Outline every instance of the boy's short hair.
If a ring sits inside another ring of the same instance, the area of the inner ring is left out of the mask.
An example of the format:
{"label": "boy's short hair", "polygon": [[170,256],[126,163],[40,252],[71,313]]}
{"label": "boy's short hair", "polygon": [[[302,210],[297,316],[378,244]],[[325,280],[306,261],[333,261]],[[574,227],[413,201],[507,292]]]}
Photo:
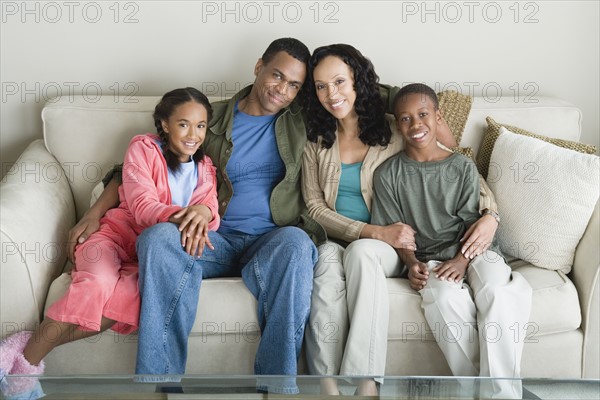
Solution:
{"label": "boy's short hair", "polygon": [[414,83],[405,86],[399,90],[395,96],[393,102],[393,106],[394,114],[397,118],[396,112],[396,108],[398,103],[410,94],[420,94],[429,97],[434,105],[434,109],[437,110],[439,109],[439,103],[437,95],[433,89],[427,85],[420,83]]}
{"label": "boy's short hair", "polygon": [[303,43],[297,39],[287,37],[289,38],[282,38],[274,40],[265,51],[261,57],[264,64],[268,64],[271,60],[278,52],[283,51],[298,60],[307,65],[310,57],[310,52],[304,43]]}

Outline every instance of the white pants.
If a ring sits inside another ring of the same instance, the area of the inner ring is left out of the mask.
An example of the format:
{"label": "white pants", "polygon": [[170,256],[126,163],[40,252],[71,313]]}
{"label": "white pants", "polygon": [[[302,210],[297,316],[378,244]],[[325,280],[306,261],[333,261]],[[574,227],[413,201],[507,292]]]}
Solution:
{"label": "white pants", "polygon": [[[481,396],[489,398],[522,398],[522,387],[519,379],[522,350],[531,308],[532,296],[531,286],[520,273],[513,271],[496,252],[488,251],[472,260],[466,274],[466,281],[457,283],[438,280],[432,272],[426,285],[420,292],[425,316],[454,376],[478,376],[500,378],[512,378],[505,380],[482,381]],[[431,261],[427,264],[430,269],[436,266],[440,262]]]}
{"label": "white pants", "polygon": [[314,375],[336,375],[382,377],[385,373],[389,311],[389,304],[386,277],[399,275],[401,262],[395,250],[385,242],[372,239],[358,239],[345,248],[334,242],[327,242],[319,247],[319,259],[315,269],[309,326],[306,332],[306,349],[309,372]]}

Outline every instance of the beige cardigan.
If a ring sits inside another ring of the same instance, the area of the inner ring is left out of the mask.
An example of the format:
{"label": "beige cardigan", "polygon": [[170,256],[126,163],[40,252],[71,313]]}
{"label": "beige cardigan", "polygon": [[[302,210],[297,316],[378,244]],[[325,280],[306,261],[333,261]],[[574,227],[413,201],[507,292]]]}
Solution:
{"label": "beige cardigan", "polygon": [[[322,225],[329,237],[349,242],[359,239],[360,234],[366,223],[348,218],[336,212],[335,206],[341,173],[341,162],[338,141],[336,140],[330,149],[322,148],[320,137],[316,144],[308,141],[305,146],[302,164],[302,191],[310,216]],[[403,142],[397,133],[393,133],[389,146],[371,146],[364,159],[360,174],[360,179],[362,195],[366,205],[371,213],[371,203],[373,192],[373,177],[375,169],[388,158],[397,153],[403,148]],[[480,175],[480,210],[489,209],[497,212],[497,206],[493,194]]]}

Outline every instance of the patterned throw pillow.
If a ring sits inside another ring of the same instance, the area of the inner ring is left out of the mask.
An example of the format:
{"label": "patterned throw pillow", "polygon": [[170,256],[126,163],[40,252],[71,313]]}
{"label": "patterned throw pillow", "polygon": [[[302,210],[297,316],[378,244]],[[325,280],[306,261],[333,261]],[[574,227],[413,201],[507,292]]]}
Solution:
{"label": "patterned throw pillow", "polygon": [[460,144],[462,136],[469,114],[473,101],[473,97],[454,91],[444,91],[437,94],[439,103],[440,112],[446,121],[455,138],[457,144]]}
{"label": "patterned throw pillow", "polygon": [[472,148],[470,147],[456,147],[449,149],[453,152],[456,152],[461,154],[469,158],[474,161],[475,161],[474,153]]}
{"label": "patterned throw pillow", "polygon": [[488,126],[478,153],[476,162],[478,170],[483,177],[487,180],[491,155],[495,145],[496,141],[500,134],[500,128],[503,127],[514,133],[531,137],[536,138],[563,148],[574,150],[586,154],[594,154],[598,149],[594,146],[566,140],[548,137],[529,132],[520,128],[508,125],[498,123],[488,116],[486,119]]}

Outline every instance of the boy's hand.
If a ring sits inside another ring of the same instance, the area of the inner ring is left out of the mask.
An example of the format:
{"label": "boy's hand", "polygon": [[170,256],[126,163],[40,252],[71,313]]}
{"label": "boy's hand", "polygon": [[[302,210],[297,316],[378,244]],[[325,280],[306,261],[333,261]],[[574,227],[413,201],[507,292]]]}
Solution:
{"label": "boy's hand", "polygon": [[429,273],[427,265],[421,262],[417,261],[409,266],[408,271],[408,277],[410,284],[411,288],[418,291],[422,289],[426,286],[427,281],[429,277]]}
{"label": "boy's hand", "polygon": [[469,259],[465,258],[460,252],[457,256],[450,260],[441,263],[431,270],[435,273],[435,277],[443,281],[444,280],[452,281],[457,283],[464,278],[468,265]]}
{"label": "boy's hand", "polygon": [[461,249],[461,252],[466,258],[471,259],[483,253],[488,249],[492,242],[498,226],[498,222],[493,217],[488,215],[484,215],[471,225],[467,231],[461,239],[464,243]]}
{"label": "boy's hand", "polygon": [[214,251],[214,248],[208,236],[208,224],[212,218],[212,214],[210,210],[207,206],[201,204],[184,208],[171,216],[168,221],[179,224],[179,231],[182,232],[181,237],[181,243],[187,253],[193,256],[201,257],[205,245]]}

